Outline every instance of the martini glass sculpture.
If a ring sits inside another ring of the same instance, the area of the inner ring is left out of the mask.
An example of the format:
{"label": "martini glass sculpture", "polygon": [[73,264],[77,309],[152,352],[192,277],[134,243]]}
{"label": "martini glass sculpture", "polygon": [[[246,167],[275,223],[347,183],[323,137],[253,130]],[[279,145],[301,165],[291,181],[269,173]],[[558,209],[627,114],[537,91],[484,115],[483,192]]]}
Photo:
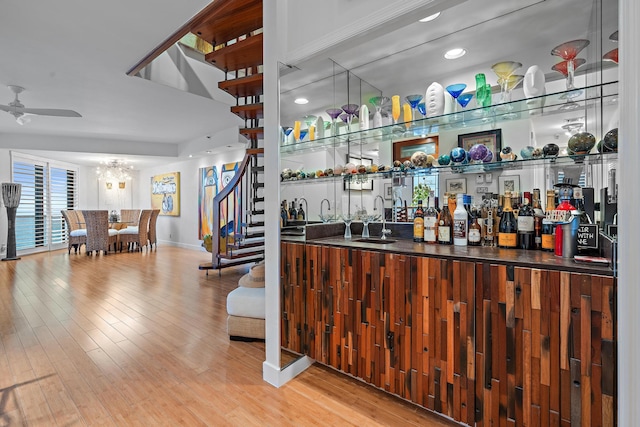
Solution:
{"label": "martini glass sculpture", "polygon": [[[303,120],[307,127],[307,133],[309,136],[309,140],[314,140],[315,138],[315,125],[317,118],[317,116],[313,115],[305,115],[304,117],[303,115]],[[301,141],[303,138],[302,136]]]}
{"label": "martini glass sculpture", "polygon": [[422,118],[426,117],[426,103],[422,102],[418,104],[417,108],[420,113],[421,113],[422,117]]}
{"label": "martini glass sculpture", "polygon": [[347,114],[347,121],[346,121],[348,128],[348,132],[351,132],[351,125],[353,117],[356,116],[359,108],[359,105],[355,104],[346,104],[342,106],[342,110]]}
{"label": "martini glass sculpture", "polygon": [[517,115],[512,112],[513,106],[510,104],[512,91],[523,81],[525,75],[517,75],[513,74],[507,79],[506,86],[507,91],[506,94],[506,100],[507,104],[504,106],[507,111],[507,113],[502,116],[505,119],[514,119]]}
{"label": "martini glass sculpture", "polygon": [[454,121],[457,117],[457,104],[457,100],[458,98],[466,88],[466,84],[465,84],[459,83],[461,84],[454,84],[450,85],[445,88],[448,93],[454,98]]}
{"label": "martini glass sculpture", "polygon": [[603,55],[603,60],[615,62],[617,65],[618,63],[618,48],[616,48],[612,50]]}
{"label": "martini glass sculpture", "polygon": [[[466,93],[458,96],[457,101],[463,109],[467,106],[473,97],[473,93]],[[462,114],[462,127],[463,127],[467,126],[464,120],[464,111]]]}
{"label": "martini glass sculpture", "polygon": [[302,142],[307,135],[308,133],[308,129],[301,129],[299,132],[299,142]]}
{"label": "martini glass sculpture", "polygon": [[342,109],[336,108],[326,109],[326,113],[330,116],[331,120],[331,135],[333,136],[337,136],[337,133],[336,120],[340,115],[342,113]]}
{"label": "martini glass sculpture", "polygon": [[412,121],[416,120],[416,116],[415,112],[417,108],[419,103],[423,100],[423,96],[419,94],[412,94],[414,95],[409,95],[405,97],[406,100],[409,104],[412,110],[412,116],[411,121]]}
{"label": "martini glass sculpture", "polygon": [[[586,60],[581,58],[577,58],[572,61],[563,61],[556,64],[552,67],[553,70],[559,72],[564,75],[567,80],[567,89],[570,90],[559,98],[563,99],[567,99],[567,103],[560,107],[561,110],[570,110],[579,108],[579,105],[571,99],[578,97],[581,93],[581,90],[576,90],[573,86],[573,78],[568,76],[570,72],[569,67],[574,71],[582,65],[586,63]],[[569,86],[571,81],[571,89]]]}
{"label": "martini glass sculpture", "polygon": [[498,83],[501,89],[501,103],[506,103],[508,79],[518,69],[522,67],[522,63],[511,61],[503,61],[505,62],[500,62],[493,65],[492,69],[498,78]]}
{"label": "martini glass sculpture", "polygon": [[589,40],[583,39],[578,39],[563,43],[551,50],[551,55],[562,58],[566,63],[566,74],[567,97],[570,98],[578,96],[579,94],[571,96],[571,92],[575,89],[574,84],[574,75],[575,71],[578,67],[577,62],[578,60],[577,55],[586,47],[590,44]]}

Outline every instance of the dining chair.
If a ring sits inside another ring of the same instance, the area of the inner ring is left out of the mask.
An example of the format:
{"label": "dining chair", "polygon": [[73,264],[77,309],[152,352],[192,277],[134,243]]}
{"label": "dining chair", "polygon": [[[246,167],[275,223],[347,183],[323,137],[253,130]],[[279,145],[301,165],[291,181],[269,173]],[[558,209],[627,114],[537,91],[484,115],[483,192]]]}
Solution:
{"label": "dining chair", "polygon": [[161,209],[153,209],[150,216],[149,225],[149,231],[148,235],[149,235],[148,239],[149,241],[150,249],[153,249],[153,246],[155,243],[157,251],[157,239],[156,226],[157,220],[160,210]]}
{"label": "dining chair", "polygon": [[118,239],[118,231],[109,228],[108,211],[104,210],[84,210],[82,212],[85,220],[87,237],[86,246],[87,256],[95,251],[97,255],[101,249],[106,256],[112,244],[115,252]]}
{"label": "dining chair", "polygon": [[139,221],[137,226],[129,226],[118,231],[118,237],[121,252],[125,243],[128,250],[142,250],[143,246],[147,247],[149,234],[149,221],[152,211],[150,210],[142,210],[140,216]]}
{"label": "dining chair", "polygon": [[76,254],[82,245],[86,245],[87,235],[87,231],[85,228],[81,228],[78,220],[77,213],[79,211],[71,210],[60,210],[66,223],[68,242],[68,253],[70,254],[71,249],[74,248]]}
{"label": "dining chair", "polygon": [[120,222],[125,223],[129,226],[137,226],[139,220],[141,209],[120,209]]}

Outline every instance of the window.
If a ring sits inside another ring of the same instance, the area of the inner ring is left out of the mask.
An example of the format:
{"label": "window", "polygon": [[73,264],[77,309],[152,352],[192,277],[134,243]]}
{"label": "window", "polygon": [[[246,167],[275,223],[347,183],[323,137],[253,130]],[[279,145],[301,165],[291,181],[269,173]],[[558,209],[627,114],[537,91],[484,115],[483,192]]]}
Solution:
{"label": "window", "polygon": [[60,211],[64,209],[75,209],[77,205],[77,180],[78,170],[76,166],[53,162],[22,154],[12,153],[12,174],[14,183],[22,184],[20,204],[17,210],[16,219],[16,250],[24,254],[59,249],[66,246],[67,238],[66,225]]}

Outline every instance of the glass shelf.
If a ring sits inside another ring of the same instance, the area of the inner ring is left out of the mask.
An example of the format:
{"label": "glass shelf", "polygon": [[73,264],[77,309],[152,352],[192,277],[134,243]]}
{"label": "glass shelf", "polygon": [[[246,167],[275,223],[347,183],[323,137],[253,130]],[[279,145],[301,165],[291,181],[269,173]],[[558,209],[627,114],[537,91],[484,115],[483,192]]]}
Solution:
{"label": "glass shelf", "polygon": [[309,178],[284,180],[280,184],[305,184],[328,183],[334,181],[358,181],[376,179],[386,179],[398,176],[411,176],[416,177],[433,175],[446,172],[463,174],[468,173],[491,172],[509,170],[516,170],[525,168],[547,166],[545,167],[579,165],[579,166],[614,162],[618,162],[618,152],[600,153],[581,155],[571,155],[533,159],[506,161],[500,161],[488,163],[426,167],[422,168],[399,169],[395,168],[387,171],[361,174],[346,174]]}
{"label": "glass shelf", "polygon": [[618,94],[618,81],[585,87],[568,91],[564,91],[533,98],[523,99],[482,108],[475,108],[434,117],[414,120],[407,129],[405,122],[362,131],[357,131],[319,139],[290,144],[284,144],[280,146],[280,154],[290,154],[323,150],[329,148],[334,149],[351,145],[378,142],[393,142],[405,139],[411,139],[444,130],[459,129],[486,124],[495,124],[558,114],[564,114],[573,110],[577,111],[603,103],[615,102]]}

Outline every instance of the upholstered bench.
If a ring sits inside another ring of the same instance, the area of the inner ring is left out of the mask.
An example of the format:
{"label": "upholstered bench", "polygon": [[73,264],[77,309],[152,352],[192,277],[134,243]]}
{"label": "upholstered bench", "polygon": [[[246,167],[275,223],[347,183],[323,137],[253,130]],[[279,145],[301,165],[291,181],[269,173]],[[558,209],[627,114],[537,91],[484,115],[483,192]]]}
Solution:
{"label": "upholstered bench", "polygon": [[237,288],[230,292],[227,297],[227,330],[231,340],[236,340],[265,339],[265,299],[264,276],[264,263],[260,263],[253,266],[247,274],[240,278]]}

